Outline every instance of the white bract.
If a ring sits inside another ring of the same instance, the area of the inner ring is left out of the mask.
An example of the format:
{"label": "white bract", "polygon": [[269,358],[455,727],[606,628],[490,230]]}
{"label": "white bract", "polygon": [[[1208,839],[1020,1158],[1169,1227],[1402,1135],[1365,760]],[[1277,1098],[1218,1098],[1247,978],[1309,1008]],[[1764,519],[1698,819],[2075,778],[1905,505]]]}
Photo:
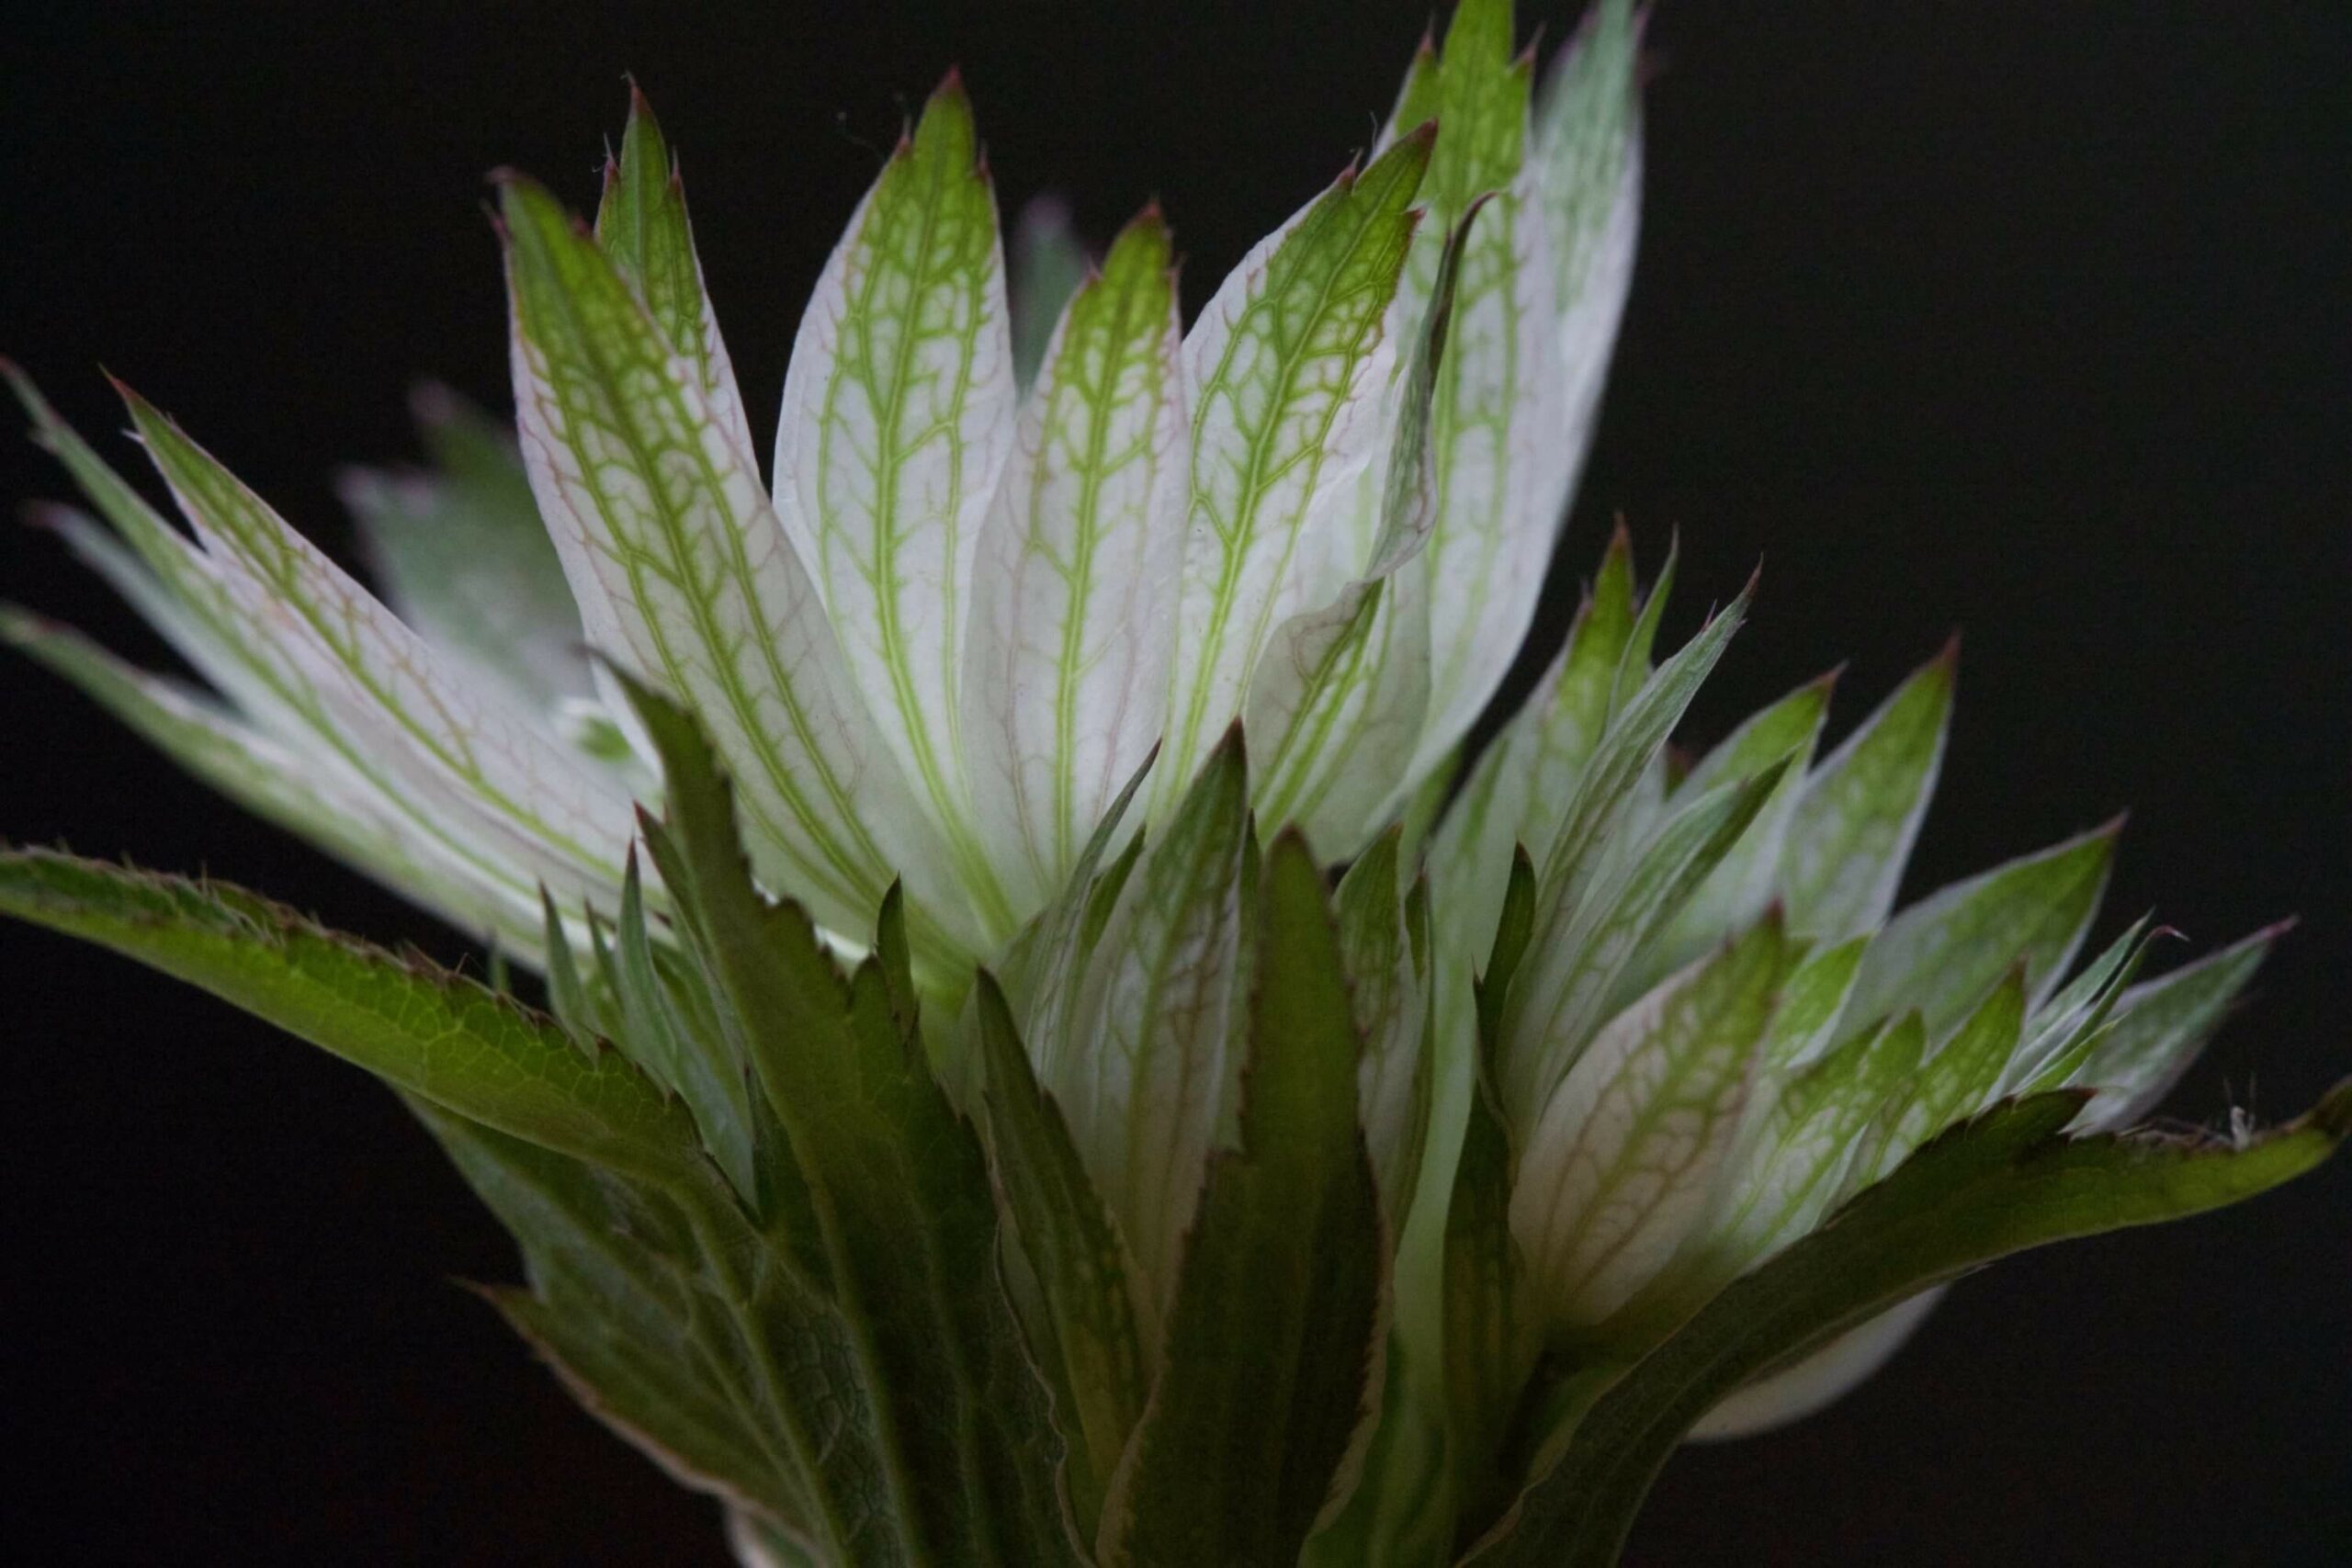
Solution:
{"label": "white bract", "polygon": [[[1747,595],[1654,665],[1666,583],[1641,596],[1623,536],[1610,547],[1566,647],[1488,746],[1464,745],[1522,646],[1583,460],[1632,269],[1641,158],[1634,19],[1604,3],[1536,93],[1506,4],[1473,0],[1413,68],[1379,147],[1248,254],[1184,327],[1168,223],[1148,208],[1081,273],[1041,227],[1036,272],[1075,284],[1010,301],[993,192],[961,83],[940,86],[854,216],[800,321],[766,472],[707,294],[671,153],[639,99],[591,230],[527,178],[500,177],[518,446],[443,398],[425,410],[437,472],[351,481],[386,594],[371,594],[136,394],[130,417],[193,534],[173,527],[17,381],[42,439],[112,527],[61,512],[58,526],[215,689],[201,694],[20,615],[8,633],[209,782],[573,991],[580,960],[663,973],[670,889],[633,865],[638,807],[662,808],[660,762],[619,689],[625,673],[692,714],[729,776],[753,874],[847,953],[864,949],[895,882],[942,1057],[969,1059],[974,976],[989,969],[1113,1224],[1148,1347],[1171,1306],[1208,1167],[1237,1141],[1263,849],[1287,825],[1337,868],[1337,926],[1363,1046],[1357,1094],[1397,1270],[1397,1337],[1432,1403],[1438,1264],[1467,1126],[1487,1115],[1515,1162],[1505,1211],[1533,1325],[1513,1347],[1636,1343],[1786,1247],[1947,1127],[2019,1092],[2091,1087],[2082,1129],[2127,1125],[2161,1094],[2260,959],[2267,936],[2140,986],[2137,927],[2068,984],[2107,873],[2111,834],[2080,838],[1894,912],[1896,892],[1939,770],[1953,666],[1932,662],[1822,758],[1828,683],[1804,685],[1685,766],[1668,745],[1744,615]],[[753,1180],[744,1088],[658,1016],[630,1024],[739,1188]],[[1726,1405],[1716,1429],[1747,1428],[1819,1404],[1880,1359],[1921,1306]]]}

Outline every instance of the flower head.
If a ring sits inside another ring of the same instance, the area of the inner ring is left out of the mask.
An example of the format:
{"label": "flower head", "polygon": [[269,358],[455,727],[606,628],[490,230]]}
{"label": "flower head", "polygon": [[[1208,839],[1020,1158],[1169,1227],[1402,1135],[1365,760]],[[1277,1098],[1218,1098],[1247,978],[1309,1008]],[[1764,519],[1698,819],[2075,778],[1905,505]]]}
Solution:
{"label": "flower head", "polygon": [[435,470],[350,479],[386,597],[369,592],[135,392],[124,399],[188,532],[156,512],[10,372],[38,431],[106,522],[59,510],[56,526],[214,688],[202,694],[15,613],[6,631],[208,781],[541,972],[547,1015],[328,935],[252,897],[27,852],[0,859],[0,907],[109,942],[283,1021],[400,1086],[524,1243],[535,1289],[503,1304],[612,1420],[736,1507],[745,1541],[959,1561],[1265,1562],[1451,1551],[1517,1522],[1527,1553],[1619,1530],[1662,1443],[1801,1414],[1876,1363],[1954,1275],[2016,1247],[2226,1202],[2308,1168],[2352,1122],[2342,1092],[2296,1128],[2222,1146],[2126,1138],[2258,964],[2273,932],[2143,982],[2144,920],[2080,966],[2115,840],[2105,828],[1895,908],[1937,774],[1954,682],[1948,650],[1821,756],[1832,682],[1804,684],[1690,761],[1668,744],[1747,613],[1752,584],[1677,650],[1658,647],[1673,562],[1643,592],[1624,532],[1609,544],[1566,645],[1487,745],[1467,740],[1521,649],[1580,468],[1631,271],[1641,161],[1634,16],[1604,0],[1537,90],[1506,0],[1464,0],[1441,49],[1424,46],[1376,147],[1247,254],[1186,327],[1167,217],[1148,206],[1083,266],[1041,218],[1012,291],[971,105],[952,73],[884,163],[802,316],[765,469],[703,278],[675,161],[639,95],[591,226],[525,175],[499,175],[517,439],[439,393],[420,405]]}

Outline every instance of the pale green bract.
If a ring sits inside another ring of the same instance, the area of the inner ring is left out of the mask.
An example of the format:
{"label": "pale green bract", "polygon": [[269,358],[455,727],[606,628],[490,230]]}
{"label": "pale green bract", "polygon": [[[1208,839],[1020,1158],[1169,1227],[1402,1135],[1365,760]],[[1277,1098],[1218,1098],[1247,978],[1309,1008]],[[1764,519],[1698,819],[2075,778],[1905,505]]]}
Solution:
{"label": "pale green bract", "polygon": [[1506,0],[1464,0],[1441,48],[1424,44],[1377,145],[1245,257],[1185,327],[1168,220],[1149,206],[1087,263],[1057,209],[1035,209],[1008,269],[971,107],[952,74],[885,163],[803,315],[766,473],[704,280],[673,157],[639,96],[591,227],[521,175],[496,177],[512,322],[515,437],[438,391],[419,401],[433,468],[346,479],[385,597],[371,594],[135,393],[130,418],[188,527],[177,528],[9,375],[91,508],[47,517],[212,689],[151,673],[19,610],[0,630],[209,784],[539,973],[545,1007],[331,933],[252,895],[27,850],[0,855],[0,909],[121,950],[314,1041],[394,1085],[521,1243],[531,1285],[490,1295],[595,1414],[725,1506],[746,1562],[1176,1565],[1607,1562],[1675,1443],[1765,1427],[1819,1407],[1886,1358],[1955,1277],[2017,1248],[2217,1207],[2308,1170],[2352,1127],[2352,1087],[2285,1128],[2216,1139],[2135,1131],[2260,964],[2275,930],[2148,980],[2144,920],[2078,967],[2115,847],[2106,828],[1895,908],[1941,760],[1955,667],[1947,649],[1829,747],[1830,682],[1804,684],[1690,757],[1672,742],[1748,609],[1752,583],[1677,649],[1659,647],[1673,561],[1645,592],[1624,532],[1607,546],[1565,645],[1481,746],[1467,741],[1521,651],[1585,455],[1632,265],[1641,162],[1636,17],[1603,0],[1538,85]]}

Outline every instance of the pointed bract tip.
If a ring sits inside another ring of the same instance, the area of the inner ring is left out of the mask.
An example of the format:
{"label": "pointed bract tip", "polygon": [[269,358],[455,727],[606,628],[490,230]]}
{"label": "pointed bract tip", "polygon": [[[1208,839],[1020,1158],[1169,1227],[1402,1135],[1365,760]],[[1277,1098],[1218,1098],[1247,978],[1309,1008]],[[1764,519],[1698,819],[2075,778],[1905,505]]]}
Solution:
{"label": "pointed bract tip", "polygon": [[1630,559],[1633,547],[1629,525],[1622,511],[1614,515],[1610,537],[1604,551],[1604,559],[1622,557]]}
{"label": "pointed bract tip", "polygon": [[99,372],[138,423],[154,420],[175,427],[176,422],[164,415],[148,400],[134,388],[102,366]]}
{"label": "pointed bract tip", "polygon": [[959,62],[950,64],[930,96],[929,101],[968,101],[968,93]]}
{"label": "pointed bract tip", "polygon": [[1826,698],[1833,694],[1839,682],[1849,668],[1849,661],[1842,660],[1806,682],[1806,689],[1818,692]]}
{"label": "pointed bract tip", "polygon": [[1930,667],[1939,668],[1949,673],[1956,670],[1962,649],[1962,635],[1961,628],[1955,626],[1950,633],[1946,640],[1935,657],[1929,661]]}
{"label": "pointed bract tip", "polygon": [[633,73],[625,72],[623,75],[629,93],[629,115],[632,119],[642,119],[650,125],[658,125],[650,99]]}
{"label": "pointed bract tip", "polygon": [[2299,914],[2289,914],[2256,931],[2245,941],[2266,944],[2273,943],[2295,931],[2301,925],[2301,918]]}
{"label": "pointed bract tip", "polygon": [[1312,863],[1316,863],[1312,849],[1301,826],[1295,822],[1288,822],[1281,827],[1268,847],[1267,857],[1270,862],[1284,855],[1295,855]]}

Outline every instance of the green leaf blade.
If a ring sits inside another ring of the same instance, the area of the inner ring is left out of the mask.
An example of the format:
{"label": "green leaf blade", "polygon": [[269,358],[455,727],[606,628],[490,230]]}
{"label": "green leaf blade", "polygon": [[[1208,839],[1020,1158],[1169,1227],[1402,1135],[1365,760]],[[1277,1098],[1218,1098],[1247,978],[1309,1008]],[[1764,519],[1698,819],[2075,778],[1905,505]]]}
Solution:
{"label": "green leaf blade", "polygon": [[1151,1368],[1137,1324],[1125,1246],[1079,1157],[1057,1106],[1039,1089],[1001,992],[985,974],[978,987],[979,1033],[986,1062],[986,1098],[996,1180],[1044,1298],[1046,1352],[1061,1372],[1057,1393],[1072,1405],[1062,1422],[1072,1441],[1066,1464],[1080,1535],[1091,1540],[1101,1517],[1105,1492],[1149,1393]]}
{"label": "green leaf blade", "polygon": [[1218,1157],[1185,1256],[1169,1325],[1165,1367],[1138,1431],[1104,1561],[1135,1568],[1291,1564],[1331,1497],[1334,1482],[1369,1410],[1383,1287],[1377,1190],[1356,1118],[1358,1055],[1340,946],[1315,862],[1295,834],[1279,838],[1266,858],[1260,982],[1251,1010],[1250,1082],[1240,1114],[1239,1150]]}
{"label": "green leaf blade", "polygon": [[670,782],[662,853],[673,895],[691,914],[685,925],[721,989],[758,1090],[789,1146],[849,1336],[854,1382],[865,1391],[898,1550],[915,1561],[995,1564],[1067,1562],[1074,1551],[1050,1481],[1062,1460],[1042,1386],[1029,1363],[997,1271],[997,1215],[979,1139],[933,1078],[914,1011],[900,900],[886,898],[874,955],[844,976],[800,908],[767,903],[751,881],[735,832],[729,791],[707,742],[684,713],[640,685],[629,692]]}
{"label": "green leaf blade", "polygon": [[585,1056],[558,1027],[477,985],[322,931],[289,910],[232,889],[136,873],[40,850],[0,853],[0,911],[98,943],[197,986],[370,1072],[409,1093],[515,1137],[660,1184],[701,1179],[694,1133],[685,1114],[615,1053]]}

